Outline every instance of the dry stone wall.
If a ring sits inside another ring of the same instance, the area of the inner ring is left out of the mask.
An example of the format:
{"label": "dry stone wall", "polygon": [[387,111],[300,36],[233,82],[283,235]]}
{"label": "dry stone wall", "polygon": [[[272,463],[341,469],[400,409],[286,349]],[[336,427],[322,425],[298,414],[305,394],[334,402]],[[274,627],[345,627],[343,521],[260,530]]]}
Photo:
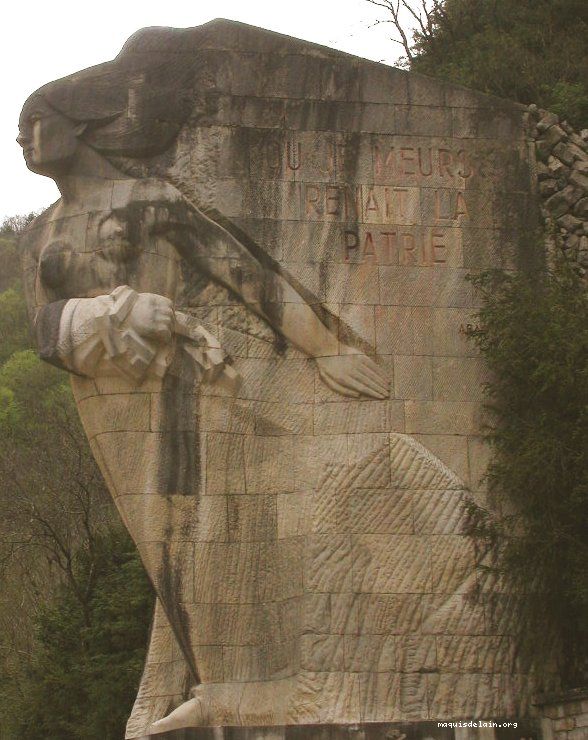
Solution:
{"label": "dry stone wall", "polygon": [[529,111],[530,134],[535,140],[537,163],[536,169],[544,219],[554,246],[562,250],[566,257],[577,264],[583,276],[588,272],[588,128],[579,133],[553,113],[530,106]]}
{"label": "dry stone wall", "polygon": [[540,702],[541,712],[543,716],[542,723],[542,740],[585,740],[588,736],[588,692],[585,688],[557,696],[545,697]]}

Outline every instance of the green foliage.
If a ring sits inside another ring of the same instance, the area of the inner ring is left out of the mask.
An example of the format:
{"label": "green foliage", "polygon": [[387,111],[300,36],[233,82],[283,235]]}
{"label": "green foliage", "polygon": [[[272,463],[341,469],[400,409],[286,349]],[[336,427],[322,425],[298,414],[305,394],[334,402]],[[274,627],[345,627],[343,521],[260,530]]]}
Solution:
{"label": "green foliage", "polygon": [[[562,81],[556,83],[550,88],[544,89],[546,102],[543,107],[547,108],[563,118],[576,123],[580,126],[584,126],[588,120],[588,85],[577,82],[574,83]],[[588,75],[588,68],[586,72]]]}
{"label": "green foliage", "polygon": [[0,234],[0,290],[4,291],[19,281],[20,275],[20,261],[16,234]]}
{"label": "green foliage", "polygon": [[14,739],[33,740],[117,740],[124,736],[124,728],[140,680],[152,606],[153,597],[134,545],[125,533],[114,531],[96,540],[97,557],[91,560],[83,550],[75,562],[76,574],[81,585],[93,581],[88,609],[84,607],[70,589],[62,584],[52,604],[42,607],[36,621],[38,646],[20,693],[20,698],[12,711]]}
{"label": "green foliage", "polygon": [[487,477],[501,516],[477,509],[478,533],[487,537],[495,558],[495,570],[513,580],[517,589],[524,592],[520,627],[523,647],[541,663],[556,652],[560,659],[559,673],[570,686],[588,680],[588,293],[575,271],[563,259],[550,272],[509,274],[499,271],[490,271],[474,279],[485,299],[478,326],[470,332],[493,373],[489,388],[493,425],[488,437],[494,453]]}
{"label": "green foliage", "polygon": [[0,225],[0,236],[13,235],[20,233],[40,212],[34,212],[24,215],[18,215],[6,217]]}
{"label": "green foliage", "polygon": [[44,437],[52,436],[51,443],[60,440],[62,435],[55,427],[56,420],[64,422],[67,415],[75,425],[75,410],[67,375],[61,371],[41,361],[32,349],[13,353],[0,368],[0,391],[4,394],[3,408],[11,413],[0,426],[0,439],[5,438],[19,439],[21,445],[34,445]]}
{"label": "green foliage", "polygon": [[0,227],[0,364],[6,361],[13,353],[27,348],[31,346],[30,334],[28,324],[26,306],[20,283],[20,263],[16,233],[5,231],[4,227]]}
{"label": "green foliage", "polygon": [[577,127],[588,125],[588,4],[583,0],[444,0],[432,15],[432,25],[429,31],[415,34],[414,58],[411,63],[411,69],[526,104],[535,103],[560,115]]}
{"label": "green foliage", "polygon": [[2,340],[0,344],[0,364],[4,362],[14,353],[26,349],[31,346],[30,333],[28,327],[26,305],[19,285],[6,290],[0,294],[0,336]]}
{"label": "green foliage", "polygon": [[123,738],[124,726],[134,699],[143,664],[153,597],[137,553],[129,538],[113,525],[113,508],[79,422],[67,374],[41,361],[30,347],[27,315],[19,279],[17,233],[30,217],[8,219],[0,228],[0,463],[0,693],[0,736],[12,740],[44,738],[56,740]]}

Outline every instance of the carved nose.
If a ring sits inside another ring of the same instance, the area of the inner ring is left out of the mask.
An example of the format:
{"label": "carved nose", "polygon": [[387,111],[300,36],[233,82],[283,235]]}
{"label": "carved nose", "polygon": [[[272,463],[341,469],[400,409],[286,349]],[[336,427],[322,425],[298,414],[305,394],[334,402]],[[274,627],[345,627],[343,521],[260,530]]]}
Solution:
{"label": "carved nose", "polygon": [[16,138],[16,142],[22,147],[24,147],[27,142],[28,144],[28,138],[22,133],[24,132],[19,132],[19,133]]}

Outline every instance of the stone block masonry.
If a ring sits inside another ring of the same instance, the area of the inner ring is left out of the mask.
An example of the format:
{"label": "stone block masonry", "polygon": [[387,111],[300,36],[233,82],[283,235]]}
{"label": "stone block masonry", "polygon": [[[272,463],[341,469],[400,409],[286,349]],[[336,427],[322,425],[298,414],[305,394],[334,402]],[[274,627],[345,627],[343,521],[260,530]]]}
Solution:
{"label": "stone block masonry", "polygon": [[533,676],[516,658],[516,601],[476,568],[482,551],[467,529],[466,502],[485,501],[484,384],[488,374],[467,335],[481,303],[466,275],[490,267],[524,270],[544,257],[524,250],[521,237],[540,225],[536,151],[559,173],[541,188],[565,230],[577,236],[582,213],[582,146],[556,121],[546,120],[535,143],[526,107],[242,24],[220,20],[192,29],[144,29],[132,37],[115,60],[49,84],[30,96],[22,112],[19,138],[29,167],[75,192],[36,219],[23,235],[24,279],[31,319],[43,358],[71,372],[76,402],[95,457],[158,595],[144,674],[127,728],[128,740],[174,731],[231,737],[457,737],[434,728],[435,721],[498,717],[522,720],[532,715]]}

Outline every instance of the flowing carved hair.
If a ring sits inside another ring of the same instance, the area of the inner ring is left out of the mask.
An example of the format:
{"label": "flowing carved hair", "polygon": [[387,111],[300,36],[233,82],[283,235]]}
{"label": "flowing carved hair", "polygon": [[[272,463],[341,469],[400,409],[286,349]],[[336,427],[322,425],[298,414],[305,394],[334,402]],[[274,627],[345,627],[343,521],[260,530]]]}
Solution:
{"label": "flowing carved hair", "polygon": [[45,85],[32,94],[24,105],[21,120],[25,118],[35,99],[41,97],[55,110],[75,122],[85,122],[87,126],[81,137],[89,146],[110,159],[145,160],[165,152],[170,147],[188,118],[202,114],[210,107],[208,97],[214,93],[214,81],[207,78],[205,57],[198,51],[201,33],[199,28],[179,29],[153,27],[140,30],[130,37],[114,60],[78,72]]}

